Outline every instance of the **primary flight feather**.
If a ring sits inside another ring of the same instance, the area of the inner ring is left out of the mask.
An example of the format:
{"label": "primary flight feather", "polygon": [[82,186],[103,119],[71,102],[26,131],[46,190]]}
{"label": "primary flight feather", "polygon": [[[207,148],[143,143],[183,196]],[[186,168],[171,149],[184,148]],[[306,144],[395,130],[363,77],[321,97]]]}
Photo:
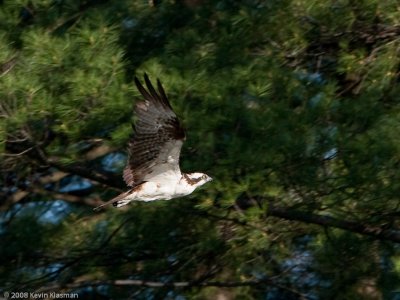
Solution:
{"label": "primary flight feather", "polygon": [[97,209],[109,204],[119,207],[123,206],[132,201],[142,201],[167,200],[191,194],[196,188],[212,180],[210,176],[200,172],[190,173],[181,173],[179,162],[181,148],[185,139],[185,132],[171,106],[164,90],[159,80],[157,80],[157,92],[145,73],[144,78],[147,90],[135,76],[135,83],[144,100],[136,104],[135,111],[137,118],[134,127],[134,134],[128,145],[128,162],[123,172],[123,178],[130,189],[95,209]]}

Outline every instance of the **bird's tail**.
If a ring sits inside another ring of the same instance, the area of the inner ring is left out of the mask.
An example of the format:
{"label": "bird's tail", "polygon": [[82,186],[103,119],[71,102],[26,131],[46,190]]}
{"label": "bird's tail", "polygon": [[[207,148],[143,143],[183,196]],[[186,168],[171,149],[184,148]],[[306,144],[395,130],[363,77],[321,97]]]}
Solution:
{"label": "bird's tail", "polygon": [[121,194],[112,199],[97,207],[92,210],[97,211],[98,211],[102,208],[107,206],[111,204],[115,207],[120,207],[125,205],[132,201],[124,198],[129,194],[129,191]]}

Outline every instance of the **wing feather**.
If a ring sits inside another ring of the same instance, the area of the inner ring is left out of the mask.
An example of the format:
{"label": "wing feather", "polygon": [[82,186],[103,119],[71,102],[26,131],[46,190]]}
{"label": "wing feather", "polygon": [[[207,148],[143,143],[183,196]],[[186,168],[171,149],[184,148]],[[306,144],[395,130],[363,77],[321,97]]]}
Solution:
{"label": "wing feather", "polygon": [[135,111],[137,119],[133,128],[134,132],[133,138],[129,141],[128,150],[129,157],[127,165],[124,170],[123,176],[124,180],[128,186],[135,186],[165,172],[170,173],[180,173],[179,162],[180,151],[185,137],[184,131],[180,124],[179,120],[172,108],[160,81],[157,80],[158,93],[145,73],[144,78],[147,89],[143,86],[139,80],[135,76],[135,83],[144,100],[136,104]]}

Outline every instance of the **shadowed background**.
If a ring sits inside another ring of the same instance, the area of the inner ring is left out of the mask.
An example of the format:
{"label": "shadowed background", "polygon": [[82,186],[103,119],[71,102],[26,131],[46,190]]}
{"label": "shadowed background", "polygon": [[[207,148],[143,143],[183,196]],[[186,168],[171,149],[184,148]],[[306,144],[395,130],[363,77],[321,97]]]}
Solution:
{"label": "shadowed background", "polygon": [[[2,0],[0,7],[0,291],[78,293],[80,299],[396,299],[400,287],[399,217],[400,173],[399,55],[400,19],[399,3],[393,0],[332,1],[302,0],[257,1],[201,0],[172,1],[42,0],[38,1]],[[172,104],[187,131],[187,140],[183,146],[181,166],[184,172],[203,170],[215,180],[186,198],[148,203],[135,202],[126,209],[108,209],[96,214],[92,209],[125,189],[121,175],[126,159],[125,149],[131,130],[133,104],[141,99],[133,84],[133,76],[141,77],[146,71],[153,80],[160,78]]]}

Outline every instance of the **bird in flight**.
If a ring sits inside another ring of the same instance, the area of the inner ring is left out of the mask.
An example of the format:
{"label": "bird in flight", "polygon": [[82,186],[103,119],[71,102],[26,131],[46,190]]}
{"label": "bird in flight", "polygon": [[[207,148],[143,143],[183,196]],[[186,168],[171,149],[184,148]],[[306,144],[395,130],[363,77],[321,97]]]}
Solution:
{"label": "bird in flight", "polygon": [[198,172],[192,173],[182,173],[179,164],[180,152],[186,136],[178,118],[172,108],[164,90],[159,80],[157,80],[157,92],[145,73],[144,76],[147,91],[135,76],[135,83],[144,100],[136,104],[135,109],[137,119],[134,125],[134,134],[128,145],[128,161],[123,173],[123,179],[130,189],[102,205],[98,206],[95,210],[109,204],[119,208],[133,201],[144,201],[167,200],[191,194],[196,188],[212,180],[212,178],[206,174]]}

